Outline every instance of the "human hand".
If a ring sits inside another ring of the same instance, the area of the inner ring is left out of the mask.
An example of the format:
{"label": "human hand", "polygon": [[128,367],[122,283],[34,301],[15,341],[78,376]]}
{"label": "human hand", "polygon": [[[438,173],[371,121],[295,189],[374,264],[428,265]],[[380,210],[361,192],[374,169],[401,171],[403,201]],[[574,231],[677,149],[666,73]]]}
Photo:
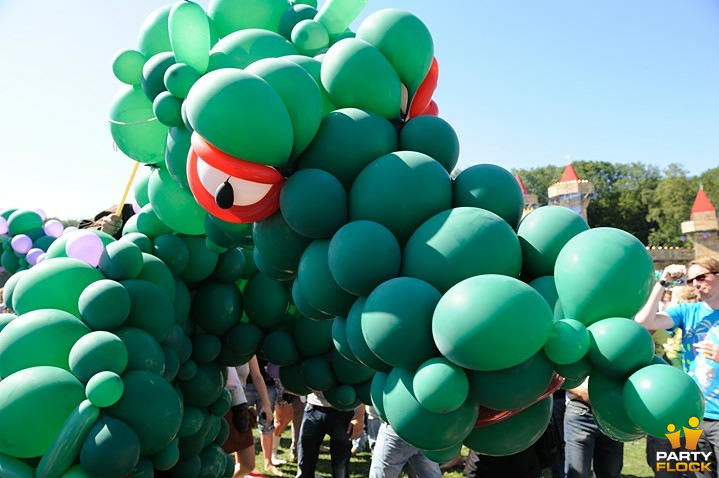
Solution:
{"label": "human hand", "polygon": [[347,430],[347,435],[349,436],[349,440],[351,441],[357,438],[362,434],[364,427],[364,422],[363,418],[359,418],[353,417],[350,421]]}
{"label": "human hand", "polygon": [[260,410],[259,419],[260,422],[263,426],[272,423],[273,419],[273,416],[272,411],[270,406],[262,406]]}
{"label": "human hand", "polygon": [[700,355],[710,359],[716,362],[719,362],[719,345],[713,342],[705,340],[694,344],[694,347],[697,351],[698,355]]}
{"label": "human hand", "polygon": [[110,214],[99,219],[100,227],[100,231],[101,231],[109,235],[114,236],[121,229],[122,225],[122,219],[118,215],[114,214]]}
{"label": "human hand", "polygon": [[682,277],[682,276],[686,274],[686,266],[677,264],[673,264],[668,266],[663,270],[662,274],[661,279],[670,282],[675,281]]}

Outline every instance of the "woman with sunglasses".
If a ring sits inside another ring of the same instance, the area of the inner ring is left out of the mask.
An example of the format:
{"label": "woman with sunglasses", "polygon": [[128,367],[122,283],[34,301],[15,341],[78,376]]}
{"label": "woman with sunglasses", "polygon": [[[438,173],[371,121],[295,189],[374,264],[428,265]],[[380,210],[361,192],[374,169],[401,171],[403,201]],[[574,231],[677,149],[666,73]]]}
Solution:
{"label": "woman with sunglasses", "polygon": [[[690,262],[687,268],[680,265],[671,265],[664,269],[659,282],[654,286],[648,301],[635,317],[635,320],[649,330],[670,329],[677,327],[682,330],[683,369],[697,382],[703,392],[706,403],[704,419],[700,427],[705,430],[699,441],[699,449],[706,453],[711,452],[711,470],[717,470],[716,456],[719,448],[719,260],[711,257],[703,257]],[[663,292],[671,282],[679,279],[686,275],[686,284],[694,288],[699,302],[680,303],[658,313],[658,304]],[[709,473],[703,472],[694,472],[697,477],[717,476],[714,471]]]}

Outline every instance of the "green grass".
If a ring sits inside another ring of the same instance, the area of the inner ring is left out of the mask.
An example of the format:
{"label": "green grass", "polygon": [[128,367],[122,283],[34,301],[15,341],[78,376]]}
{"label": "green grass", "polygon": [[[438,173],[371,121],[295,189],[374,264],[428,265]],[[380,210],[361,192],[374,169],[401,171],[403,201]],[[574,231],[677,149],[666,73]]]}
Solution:
{"label": "green grass", "polygon": [[[628,478],[653,478],[653,472],[646,463],[645,439],[625,443],[624,450],[624,464],[621,476]],[[290,462],[290,452],[291,436],[289,429],[283,433],[278,456],[288,462],[280,467],[285,477],[294,477],[297,472],[297,464]],[[352,457],[350,468],[350,478],[364,478],[368,477],[371,460],[371,452],[362,452]],[[316,472],[326,478],[331,477],[330,454],[320,454],[320,458]],[[256,467],[259,472],[266,473],[259,443],[255,446],[257,451],[256,460]],[[462,468],[454,468],[443,473],[443,478],[463,478]],[[549,470],[544,470],[542,477],[551,477]],[[324,446],[329,446],[329,439],[325,438]],[[468,450],[463,448],[463,455],[467,454]]]}

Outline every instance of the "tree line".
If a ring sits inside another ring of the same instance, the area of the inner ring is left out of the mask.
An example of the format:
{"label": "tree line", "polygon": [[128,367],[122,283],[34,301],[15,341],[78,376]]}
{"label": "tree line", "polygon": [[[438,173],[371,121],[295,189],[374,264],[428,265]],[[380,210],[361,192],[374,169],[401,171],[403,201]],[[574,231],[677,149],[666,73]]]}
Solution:
{"label": "tree line", "polygon": [[[681,223],[689,220],[691,209],[701,183],[714,207],[719,206],[719,167],[708,170],[698,176],[691,176],[678,164],[671,164],[664,169],[639,163],[617,164],[600,161],[573,161],[572,164],[580,178],[594,182],[596,196],[590,203],[587,210],[588,223],[592,228],[605,226],[623,229],[637,237],[644,244],[650,246],[675,246],[692,247],[690,238],[681,236]],[[547,190],[549,185],[558,182],[565,168],[561,166],[546,166],[532,169],[513,169],[511,173],[519,175],[529,192],[538,195],[540,205],[548,204]]]}

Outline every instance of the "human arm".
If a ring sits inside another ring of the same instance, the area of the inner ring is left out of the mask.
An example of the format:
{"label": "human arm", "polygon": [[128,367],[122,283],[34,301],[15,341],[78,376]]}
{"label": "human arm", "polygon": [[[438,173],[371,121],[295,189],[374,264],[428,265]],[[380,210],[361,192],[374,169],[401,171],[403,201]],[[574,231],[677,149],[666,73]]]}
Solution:
{"label": "human arm", "polygon": [[365,404],[362,404],[355,409],[354,414],[348,425],[347,432],[351,440],[353,440],[360,436],[363,432],[364,426]]}
{"label": "human arm", "polygon": [[272,407],[269,399],[269,395],[256,356],[253,356],[249,362],[250,370],[250,375],[252,378],[252,382],[256,389],[262,403],[259,412],[259,419],[264,423],[269,423],[273,421]]}
{"label": "human arm", "polygon": [[572,389],[566,390],[575,395],[582,401],[590,405],[590,400],[588,390],[588,377],[578,386]]}
{"label": "human arm", "polygon": [[667,283],[678,279],[685,274],[686,270],[684,266],[675,264],[666,267],[661,274],[660,281],[655,284],[647,301],[635,316],[634,320],[650,331],[671,328],[675,325],[673,319],[665,312],[658,312],[658,304],[665,289],[661,282]]}

